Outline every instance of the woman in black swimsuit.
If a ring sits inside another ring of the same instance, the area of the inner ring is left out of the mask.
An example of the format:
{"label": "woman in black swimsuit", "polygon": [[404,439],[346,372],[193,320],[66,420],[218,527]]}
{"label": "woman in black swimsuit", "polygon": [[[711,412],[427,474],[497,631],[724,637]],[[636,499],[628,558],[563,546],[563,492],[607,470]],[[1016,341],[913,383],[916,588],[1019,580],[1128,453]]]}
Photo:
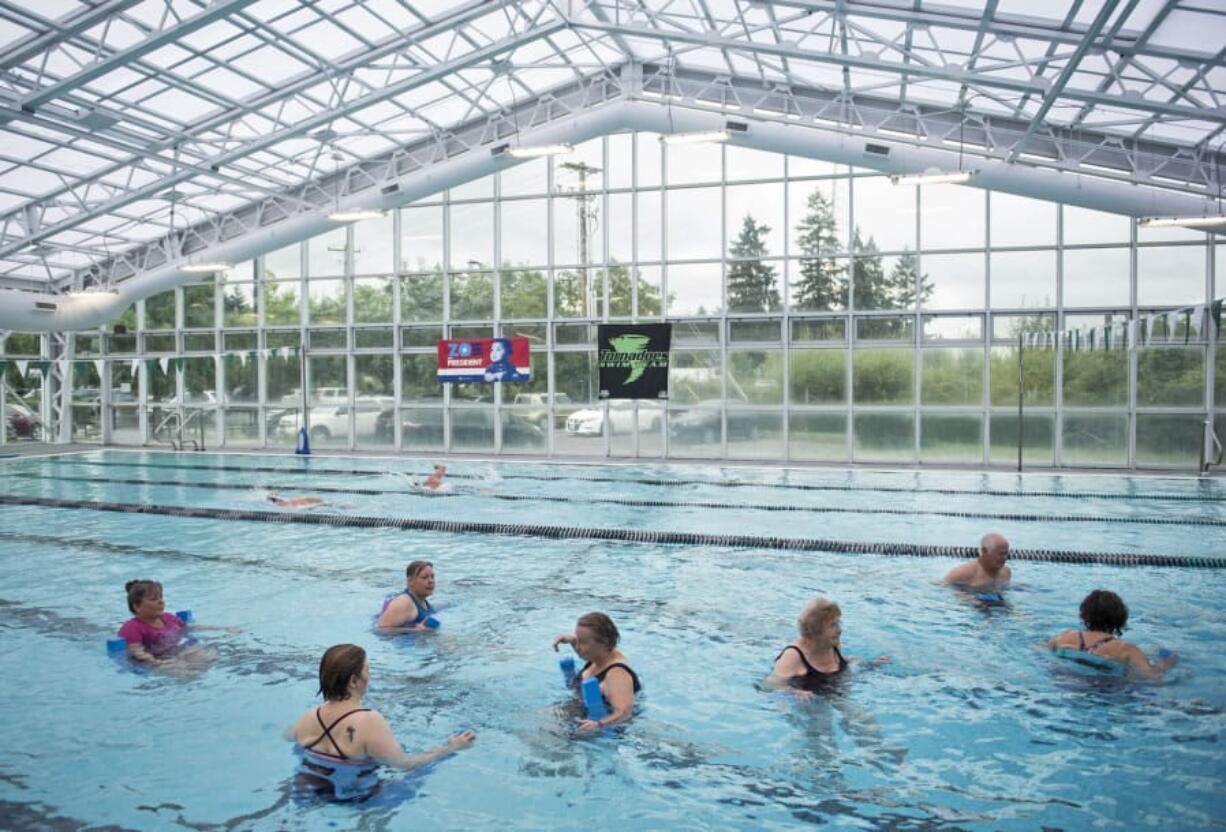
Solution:
{"label": "woman in black swimsuit", "polygon": [[1080,617],[1085,630],[1067,630],[1049,640],[1047,646],[1052,649],[1063,648],[1118,662],[1130,670],[1147,678],[1157,679],[1177,662],[1177,655],[1172,653],[1160,654],[1154,663],[1135,645],[1119,638],[1128,622],[1128,608],[1120,596],[1113,592],[1099,589],[1092,592],[1084,598],[1080,606]]}
{"label": "woman in black swimsuit", "polygon": [[[798,618],[799,637],[784,648],[777,657],[770,679],[775,685],[784,685],[810,692],[819,692],[829,687],[849,667],[849,660],[840,652],[841,626],[841,610],[836,603],[820,597],[807,602]],[[888,661],[888,657],[880,657],[872,662],[877,665]]]}
{"label": "woman in black swimsuit", "polygon": [[370,778],[380,764],[404,770],[411,770],[471,745],[475,738],[473,731],[466,731],[450,738],[445,745],[414,756],[405,753],[385,720],[378,712],[362,707],[362,698],[368,689],[370,677],[365,651],[356,645],[342,644],[327,649],[320,663],[320,692],[325,700],[321,706],[308,710],[285,732],[286,738],[297,742],[303,751],[298,777],[313,781],[310,785],[320,791],[332,791],[335,798],[351,798],[354,785],[374,786]]}
{"label": "woman in black swimsuit", "polygon": [[552,645],[555,653],[561,644],[569,644],[586,663],[574,679],[577,686],[590,677],[599,681],[602,696],[608,705],[609,715],[600,720],[583,719],[578,727],[582,731],[594,731],[629,718],[641,686],[638,677],[628,664],[626,657],[616,648],[620,638],[619,630],[609,616],[599,612],[585,614],[578,619],[574,633],[556,636]]}

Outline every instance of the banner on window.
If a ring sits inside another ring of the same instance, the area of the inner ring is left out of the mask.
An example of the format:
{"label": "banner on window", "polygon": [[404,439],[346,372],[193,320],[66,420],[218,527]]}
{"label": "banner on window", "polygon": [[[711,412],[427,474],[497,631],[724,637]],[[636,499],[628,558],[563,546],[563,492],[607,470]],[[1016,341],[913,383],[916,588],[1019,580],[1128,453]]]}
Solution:
{"label": "banner on window", "polygon": [[598,326],[599,398],[604,399],[668,399],[668,375],[671,340],[671,324],[602,324]]}
{"label": "banner on window", "polygon": [[437,342],[437,378],[440,383],[475,382],[523,382],[531,380],[530,348],[528,338],[495,338],[491,339],[442,339]]}

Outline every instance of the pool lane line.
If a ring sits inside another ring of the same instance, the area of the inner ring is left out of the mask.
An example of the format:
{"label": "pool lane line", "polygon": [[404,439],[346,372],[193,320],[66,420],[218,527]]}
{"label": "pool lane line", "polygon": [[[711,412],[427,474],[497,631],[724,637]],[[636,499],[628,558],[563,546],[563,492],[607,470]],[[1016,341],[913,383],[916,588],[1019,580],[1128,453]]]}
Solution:
{"label": "pool lane line", "polygon": [[[1068,498],[1075,499],[1110,499],[1226,503],[1226,495],[1220,497],[1162,494],[1126,494],[1107,492],[1020,491],[925,488],[907,488],[896,486],[846,486],[791,483],[770,483],[738,481],[694,480],[654,478],[629,479],[613,477],[508,474],[499,476],[501,480],[570,481],[630,484],[663,487],[698,485],[726,488],[758,488],[807,491],[832,491],[898,493],[933,493],[947,495]],[[136,462],[106,462],[64,458],[53,460],[58,465],[92,465],[104,467],[124,467],[313,475],[376,476],[400,475],[425,478],[430,472],[415,473],[372,469],[319,469],[260,466],[194,465]],[[482,475],[448,472],[447,477],[453,479],[484,480]]]}
{"label": "pool lane line", "polygon": [[475,495],[471,493],[425,492],[413,490],[327,487],[306,487],[300,484],[247,484],[68,476],[31,473],[26,477],[40,480],[145,486],[178,487],[222,490],[287,492],[292,491],[308,491],[316,493],[369,496],[403,495],[431,498],[480,497],[509,502],[543,502],[596,505],[615,505],[646,508],[696,508],[726,510],[752,510],[770,512],[794,512],[824,514],[858,514],[904,516],[932,516],[954,518],[1002,520],[1016,522],[1113,523],[1176,526],[1226,527],[1226,520],[1199,518],[1186,519],[1162,517],[1112,517],[1077,515],[1051,515],[868,508],[805,506],[782,504],[724,503],[656,500],[637,500],[626,498],[582,498],[542,495],[525,495],[486,493]]}
{"label": "pool lane line", "polygon": [[[577,539],[761,549],[898,556],[971,558],[978,554],[977,547],[885,542],[869,542],[649,530],[461,521],[412,518],[243,510],[57,499],[0,495],[0,504],[235,521],[246,521],[365,528],[390,528],[404,530],[565,539]],[[1071,563],[1093,563],[1124,566],[1149,566],[1226,569],[1226,558],[1140,553],[1106,553],[1042,549],[1014,549],[1009,555],[1013,560]]]}

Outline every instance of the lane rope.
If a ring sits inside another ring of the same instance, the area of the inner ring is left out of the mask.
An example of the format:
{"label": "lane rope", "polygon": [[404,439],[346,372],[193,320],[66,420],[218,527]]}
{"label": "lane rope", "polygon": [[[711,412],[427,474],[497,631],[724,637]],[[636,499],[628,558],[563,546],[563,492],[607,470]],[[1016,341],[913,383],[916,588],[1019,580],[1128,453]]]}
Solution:
{"label": "lane rope", "polygon": [[[1203,518],[1143,517],[1117,517],[1082,515],[1041,515],[1037,514],[838,507],[768,504],[672,501],[619,498],[582,498],[542,495],[528,495],[481,493],[479,497],[508,502],[542,502],[597,505],[615,505],[640,508],[696,508],[726,510],[746,510],[824,514],[858,514],[904,516],[927,516],[1031,522],[1111,523],[1176,526],[1226,527],[1226,520]],[[315,493],[367,496],[401,495],[434,498],[472,497],[472,493],[424,492],[417,490],[357,488],[343,488],[331,486],[314,486],[307,488],[300,484],[244,484],[65,476],[31,473],[27,478],[40,480],[242,491],[263,490],[278,492],[285,491],[309,491]]]}
{"label": "lane rope", "polygon": [[[976,547],[886,542],[869,542],[785,537],[530,524],[497,523],[428,519],[223,509],[91,501],[0,495],[0,505],[30,506],[234,521],[248,521],[342,527],[373,528],[564,539],[587,539],[680,545],[695,545],[776,550],[885,555],[903,557],[951,557],[965,559],[978,555]],[[1015,560],[1044,562],[1221,569],[1226,568],[1226,559],[1147,553],[1106,553],[1044,549],[1018,549],[1009,554]]]}
{"label": "lane rope", "polygon": [[[1104,499],[1226,503],[1226,492],[1219,496],[1206,495],[1100,492],[1024,491],[991,489],[920,488],[882,485],[862,486],[822,485],[817,484],[647,478],[630,479],[626,478],[572,475],[560,476],[525,474],[507,474],[500,477],[504,480],[569,481],[632,484],[659,487],[695,485],[725,488],[754,488],[811,491],[854,491],[889,493],[930,493],[948,495],[1019,497],[1043,497],[1077,499]],[[160,463],[95,461],[58,458],[53,461],[55,465],[92,465],[106,467],[127,467],[305,475],[382,476],[392,474],[425,478],[430,473],[398,472],[378,469],[298,468],[261,466],[191,465]],[[476,480],[485,479],[480,475],[448,472],[447,478]]]}

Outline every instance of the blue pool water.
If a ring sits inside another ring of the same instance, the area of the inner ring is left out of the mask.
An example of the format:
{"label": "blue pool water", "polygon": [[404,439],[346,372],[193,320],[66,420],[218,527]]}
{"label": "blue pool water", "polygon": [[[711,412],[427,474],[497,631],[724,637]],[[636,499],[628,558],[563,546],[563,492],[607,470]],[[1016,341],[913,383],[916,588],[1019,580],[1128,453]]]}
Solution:
{"label": "blue pool water", "polygon": [[[885,829],[1201,829],[1226,827],[1225,570],[1015,561],[1008,606],[987,608],[934,583],[956,559],[403,530],[184,517],[0,504],[0,700],[0,826],[10,829],[76,828],[397,829],[549,828],[780,829],[806,824]],[[0,462],[0,496],[273,512],[267,493],[325,495],[324,514],[885,542],[967,546],[990,528],[1007,534],[1016,548],[1226,558],[1226,486],[1187,479],[646,466],[635,467],[456,462],[441,497],[412,491],[430,468],[424,461],[108,452]],[[397,799],[366,806],[302,806],[286,799],[293,758],[280,731],[315,699],[317,662],[325,647],[346,640],[368,648],[373,679],[367,704],[382,711],[409,752],[433,746],[462,726],[478,731],[477,745],[392,790]],[[621,734],[576,741],[551,641],[591,609],[611,614],[646,691],[640,714]],[[128,616],[121,587],[132,577],[162,580],[169,609],[191,608],[200,622],[240,626],[242,635],[202,634],[221,659],[195,681],[123,672],[105,656],[104,642]],[[1119,591],[1133,611],[1126,637],[1148,649],[1165,643],[1183,660],[1162,686],[1087,678],[1034,645],[1076,622],[1077,603],[1098,586]],[[845,653],[893,658],[884,668],[858,672],[838,696],[807,703],[759,688],[805,600],[820,593],[842,605]],[[403,586],[404,565],[420,557],[436,563],[444,627],[432,638],[384,640],[369,631],[381,598]]]}

